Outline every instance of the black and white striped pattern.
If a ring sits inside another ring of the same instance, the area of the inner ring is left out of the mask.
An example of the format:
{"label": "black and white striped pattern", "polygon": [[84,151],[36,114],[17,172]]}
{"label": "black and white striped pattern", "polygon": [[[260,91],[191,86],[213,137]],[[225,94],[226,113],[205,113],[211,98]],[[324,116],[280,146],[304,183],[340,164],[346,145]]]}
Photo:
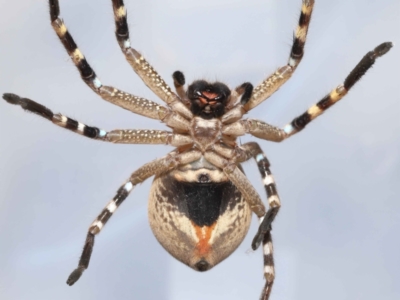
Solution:
{"label": "black and white striped pattern", "polygon": [[94,244],[95,235],[99,233],[109,219],[116,210],[120,205],[127,197],[133,188],[135,186],[129,181],[122,186],[121,186],[117,192],[116,196],[112,199],[94,221],[89,228],[87,236],[83,250],[79,261],[78,266],[70,275],[67,280],[67,284],[71,286],[80,278],[83,273],[88,267]]}
{"label": "black and white striped pattern", "polygon": [[112,215],[120,205],[127,197],[134,187],[134,185],[129,181],[120,187],[115,196],[107,205],[92,224],[89,228],[89,232],[95,235],[99,233],[104,226]]}
{"label": "black and white striped pattern", "polygon": [[21,106],[25,110],[36,114],[44,118],[49,120],[55,124],[61,127],[65,128],[74,132],[93,139],[99,139],[103,140],[106,136],[107,132],[103,130],[96,127],[89,126],[61,114],[54,114],[51,110],[44,106],[30,99],[26,98],[22,98],[17,95],[8,93],[3,95],[3,99],[5,99],[8,103]]}
{"label": "black and white striped pattern", "polygon": [[377,58],[387,53],[391,48],[393,46],[391,42],[387,42],[379,45],[374,50],[367,53],[345,79],[343,84],[333,90],[316,104],[311,107],[304,113],[285,126],[284,130],[288,137],[302,130],[306,125],[319,116],[326,110],[344,97],[352,87],[372,66],[375,62]]}
{"label": "black and white striped pattern", "polygon": [[94,71],[91,67],[73,39],[67,28],[61,18],[59,17],[60,13],[59,3],[58,0],[49,0],[51,24],[68,53],[73,61],[75,65],[78,69],[82,78],[90,87],[96,91],[102,86],[101,81],[97,77]]}
{"label": "black and white striped pattern", "polygon": [[264,288],[261,295],[261,300],[268,300],[270,295],[275,277],[275,271],[273,255],[273,247],[271,233],[269,230],[264,236],[263,241],[263,251],[264,273],[264,277],[266,281]]}
{"label": "black and white striped pattern", "polygon": [[260,225],[257,233],[253,240],[252,245],[253,250],[256,250],[260,245],[262,241],[265,234],[271,230],[271,224],[275,218],[278,212],[281,205],[275,182],[271,172],[269,168],[270,166],[269,162],[265,154],[261,152],[261,149],[259,149],[257,154],[253,153],[257,163],[263,182],[266,192],[269,204],[269,208],[264,217],[260,218]]}

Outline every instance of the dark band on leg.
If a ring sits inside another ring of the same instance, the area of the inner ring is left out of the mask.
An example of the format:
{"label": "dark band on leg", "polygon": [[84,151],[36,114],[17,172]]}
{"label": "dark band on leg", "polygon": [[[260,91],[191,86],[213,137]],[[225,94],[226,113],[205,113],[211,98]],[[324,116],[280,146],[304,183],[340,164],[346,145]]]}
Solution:
{"label": "dark band on leg", "polygon": [[311,16],[314,4],[314,0],[307,1],[303,1],[301,13],[299,18],[298,25],[293,37],[293,42],[290,55],[289,66],[295,67],[298,65],[304,54],[304,48],[309,25],[310,24]]}
{"label": "dark band on leg", "polygon": [[3,93],[3,99],[7,101],[8,103],[21,106],[24,110],[34,113],[47,119],[51,121],[54,115],[52,111],[46,107],[32,100],[26,98],[22,98],[17,95],[9,93],[5,93],[4,95]]}
{"label": "dark band on leg", "polygon": [[344,82],[344,88],[348,91],[372,66],[375,62],[377,58],[385,54],[392,48],[393,44],[391,42],[387,42],[379,45],[374,50],[367,53],[357,65],[350,73],[347,77]]}
{"label": "dark band on leg", "polygon": [[87,236],[83,250],[78,266],[70,275],[67,280],[67,284],[71,286],[79,279],[84,271],[88,268],[93,248],[95,239],[94,234],[88,232]]}
{"label": "dark band on leg", "polygon": [[49,4],[50,14],[51,22],[55,21],[59,16],[60,15],[60,11],[59,4],[58,0],[49,0]]}
{"label": "dark band on leg", "polygon": [[67,52],[72,59],[75,65],[79,71],[82,78],[92,89],[97,89],[101,87],[101,81],[97,78],[95,73],[78,47],[68,30],[64,23],[59,16],[60,12],[59,4],[58,0],[49,0],[51,24],[54,29]]}
{"label": "dark band on leg", "polygon": [[127,40],[129,43],[129,31],[127,21],[127,13],[124,4],[122,0],[113,0],[112,2],[113,6],[115,23],[116,27],[115,34],[118,41],[121,47],[126,48],[126,44]]}
{"label": "dark band on leg", "polygon": [[269,232],[267,233],[266,233],[263,240],[264,268],[264,275],[266,282],[261,295],[261,300],[268,300],[271,292],[275,277],[274,263],[273,254],[273,250],[271,233]]}

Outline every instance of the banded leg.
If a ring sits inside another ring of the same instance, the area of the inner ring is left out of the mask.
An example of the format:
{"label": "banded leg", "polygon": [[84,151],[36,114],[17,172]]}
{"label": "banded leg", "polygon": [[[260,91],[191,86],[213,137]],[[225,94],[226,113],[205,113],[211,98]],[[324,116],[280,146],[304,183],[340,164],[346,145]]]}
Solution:
{"label": "banded leg", "polygon": [[289,59],[287,65],[279,68],[270,76],[255,88],[249,102],[245,105],[245,109],[248,111],[252,109],[267,99],[275,92],[290,78],[301,61],[304,54],[304,48],[309,25],[310,24],[311,16],[314,5],[314,0],[303,0],[302,5],[301,12],[297,28],[294,33],[294,38]]}
{"label": "banded leg", "polygon": [[268,300],[271,293],[271,292],[275,277],[275,271],[273,255],[273,247],[271,233],[269,230],[264,236],[263,241],[263,251],[264,271],[264,275],[266,282],[261,295],[260,300]]}
{"label": "banded leg", "polygon": [[310,108],[304,113],[285,126],[284,130],[288,137],[300,131],[309,123],[324,112],[326,110],[344,97],[353,86],[372,66],[375,62],[377,58],[382,56],[388,52],[391,48],[393,46],[391,42],[385,42],[376,47],[374,50],[367,53],[345,79],[343,84],[339,85],[336,89],[333,90],[315,105]]}
{"label": "banded leg", "polygon": [[[306,125],[319,116],[326,110],[344,97],[353,86],[372,66],[375,62],[377,58],[382,56],[388,52],[391,48],[393,46],[391,42],[386,42],[376,47],[374,50],[367,53],[345,79],[343,83],[333,90],[321,100],[301,115],[288,124],[282,129],[266,123],[262,121],[253,119],[244,119],[224,126],[222,130],[223,134],[235,136],[237,137],[249,133],[259,138],[271,141],[280,142],[289,137],[302,130]],[[228,112],[226,115],[230,114],[232,112]],[[222,119],[224,120],[225,115]]]}
{"label": "banded leg", "polygon": [[193,143],[192,139],[188,136],[167,131],[157,130],[137,130],[133,129],[127,130],[113,130],[108,132],[96,127],[86,125],[59,113],[55,114],[48,108],[32,100],[26,98],[22,98],[17,95],[8,93],[3,95],[3,97],[8,103],[21,106],[25,110],[36,114],[50,121],[56,125],[82,135],[90,138],[114,143],[135,144],[161,144],[170,145],[177,147]]}
{"label": "banded leg", "polygon": [[105,141],[105,138],[108,133],[105,131],[96,127],[89,126],[72,119],[59,113],[55,114],[48,108],[32,100],[26,98],[22,98],[14,94],[7,93],[3,95],[3,99],[7,101],[8,103],[21,106],[25,110],[36,114],[50,121],[54,124],[82,135],[90,138],[97,139]]}
{"label": "banded leg", "polygon": [[280,201],[274,179],[269,168],[270,166],[268,159],[262,151],[258,143],[250,142],[241,146],[252,157],[256,160],[263,182],[267,196],[269,205],[269,209],[264,217],[260,219],[261,223],[258,231],[252,243],[252,249],[256,251],[262,240],[263,246],[264,276],[266,281],[261,297],[261,300],[268,300],[271,292],[275,276],[273,253],[273,247],[271,233],[271,224],[278,212],[280,207]]}
{"label": "banded leg", "polygon": [[143,182],[150,177],[170,170],[181,164],[186,164],[194,161],[200,159],[201,155],[200,151],[190,151],[178,155],[176,152],[172,152],[167,156],[163,158],[155,160],[142,166],[130,176],[129,180],[119,188],[115,196],[102,211],[90,226],[87,235],[83,250],[77,268],[68,276],[67,284],[71,286],[80,278],[84,271],[88,268],[94,244],[95,237],[101,230],[116,210],[128,196],[136,185]]}
{"label": "banded leg", "polygon": [[256,160],[260,174],[261,174],[263,183],[266,191],[269,208],[267,212],[260,220],[260,225],[257,233],[253,240],[252,245],[252,249],[255,250],[257,249],[263,240],[264,236],[271,230],[271,224],[275,218],[279,210],[281,205],[280,200],[274,178],[270,170],[270,164],[266,156],[262,151],[258,143],[254,142],[243,144],[242,148],[252,157]]}
{"label": "banded leg", "polygon": [[52,26],[78,70],[84,82],[96,93],[105,100],[137,114],[147,117],[159,120],[163,120],[167,116],[170,111],[168,108],[161,106],[156,103],[140,97],[135,96],[112,87],[103,85],[73,39],[66,26],[60,17],[60,10],[58,0],[49,0],[51,23]]}
{"label": "banded leg", "polygon": [[131,47],[131,43],[129,37],[129,31],[127,23],[127,13],[124,5],[123,0],[112,0],[116,29],[115,34],[121,49],[130,65],[148,87],[161,99],[168,104],[181,100],[171,89],[167,84],[148,62],[145,59],[138,51]]}

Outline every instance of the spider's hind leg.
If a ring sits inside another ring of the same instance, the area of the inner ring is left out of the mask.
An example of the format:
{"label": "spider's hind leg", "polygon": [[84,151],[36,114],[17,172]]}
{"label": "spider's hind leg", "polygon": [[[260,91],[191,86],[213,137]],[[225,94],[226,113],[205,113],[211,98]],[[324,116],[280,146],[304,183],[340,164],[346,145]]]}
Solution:
{"label": "spider's hind leg", "polygon": [[264,271],[264,275],[266,282],[264,287],[262,291],[260,300],[268,300],[271,292],[275,277],[275,272],[273,254],[273,247],[271,233],[270,231],[264,235],[263,242],[263,251]]}
{"label": "spider's hind leg", "polygon": [[261,219],[260,217],[260,225],[257,233],[253,240],[252,245],[252,249],[255,250],[259,247],[264,237],[271,229],[271,224],[275,218],[280,208],[281,204],[274,178],[270,170],[270,164],[266,156],[262,151],[258,143],[254,142],[250,142],[243,145],[242,146],[243,149],[256,160],[260,174],[261,174],[263,182],[266,192],[269,205],[269,209]]}
{"label": "spider's hind leg", "polygon": [[243,149],[256,160],[263,182],[267,194],[269,205],[269,209],[262,219],[260,217],[260,225],[257,233],[253,240],[252,245],[253,250],[257,249],[262,241],[263,248],[264,275],[266,282],[261,295],[261,300],[268,300],[270,295],[275,277],[275,271],[273,255],[273,248],[271,232],[271,224],[278,212],[280,207],[280,201],[274,179],[269,168],[270,166],[269,162],[266,156],[262,151],[257,142],[251,142],[241,145]]}
{"label": "spider's hind leg", "polygon": [[95,240],[95,235],[99,234],[101,230],[117,209],[128,196],[135,186],[143,182],[151,176],[166,172],[174,168],[179,165],[190,163],[197,160],[201,157],[201,153],[198,151],[192,150],[180,154],[174,151],[162,158],[155,160],[144,165],[138,169],[132,174],[127,182],[119,188],[115,196],[107,205],[89,227],[83,250],[77,267],[70,275],[67,280],[67,284],[71,286],[80,278],[84,271],[88,268]]}

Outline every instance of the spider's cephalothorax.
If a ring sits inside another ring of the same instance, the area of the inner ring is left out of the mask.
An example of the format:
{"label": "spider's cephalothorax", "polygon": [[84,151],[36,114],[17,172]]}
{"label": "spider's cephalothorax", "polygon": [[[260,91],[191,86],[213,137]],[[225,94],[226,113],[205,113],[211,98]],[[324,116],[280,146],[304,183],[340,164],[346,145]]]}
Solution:
{"label": "spider's cephalothorax", "polygon": [[189,86],[187,90],[187,96],[190,101],[190,105],[191,111],[195,116],[199,116],[205,119],[218,118],[222,116],[225,112],[225,107],[229,99],[231,92],[229,88],[225,84],[218,82],[213,83],[209,83],[203,80],[198,80],[200,81],[196,81]]}
{"label": "spider's cephalothorax", "polygon": [[[161,105],[110,86],[103,85],[73,39],[59,15],[60,11],[58,0],[49,0],[51,24],[80,73],[84,82],[103,99],[130,111],[165,123],[172,131],[160,130],[119,129],[108,131],[81,123],[59,113],[55,114],[49,109],[35,101],[12,94],[4,94],[3,97],[8,103],[21,106],[25,110],[35,113],[62,127],[87,137],[107,142],[131,144],[168,144],[177,148],[165,156],[145,164],[132,174],[89,227],[83,251],[78,266],[66,281],[70,286],[77,281],[89,264],[95,237],[136,185],[155,175],[149,198],[149,218],[152,230],[163,247],[176,258],[196,270],[206,271],[230,255],[242,241],[248,230],[252,212],[260,219],[260,226],[251,246],[255,250],[263,243],[264,274],[266,282],[260,298],[268,300],[275,277],[271,233],[271,225],[280,207],[280,201],[268,159],[257,143],[251,142],[239,146],[236,142],[238,137],[247,134],[269,141],[280,142],[299,132],[309,123],[331,106],[343,98],[352,87],[374,63],[376,59],[389,51],[392,46],[390,42],[383,43],[366,54],[340,85],[335,88],[318,102],[281,129],[259,120],[241,118],[245,114],[268,98],[291,77],[303,56],[306,37],[315,0],[304,0],[289,59],[286,65],[279,68],[256,87],[246,82],[231,91],[225,84],[196,81],[185,90],[185,78],[182,72],[177,71],[173,75],[176,94],[137,50],[131,47],[127,22],[127,14],[122,0],[112,0],[116,29],[116,37],[123,53],[131,66],[144,82],[166,105]],[[241,169],[241,163],[253,158],[257,162],[270,206],[267,210],[258,194]]]}

